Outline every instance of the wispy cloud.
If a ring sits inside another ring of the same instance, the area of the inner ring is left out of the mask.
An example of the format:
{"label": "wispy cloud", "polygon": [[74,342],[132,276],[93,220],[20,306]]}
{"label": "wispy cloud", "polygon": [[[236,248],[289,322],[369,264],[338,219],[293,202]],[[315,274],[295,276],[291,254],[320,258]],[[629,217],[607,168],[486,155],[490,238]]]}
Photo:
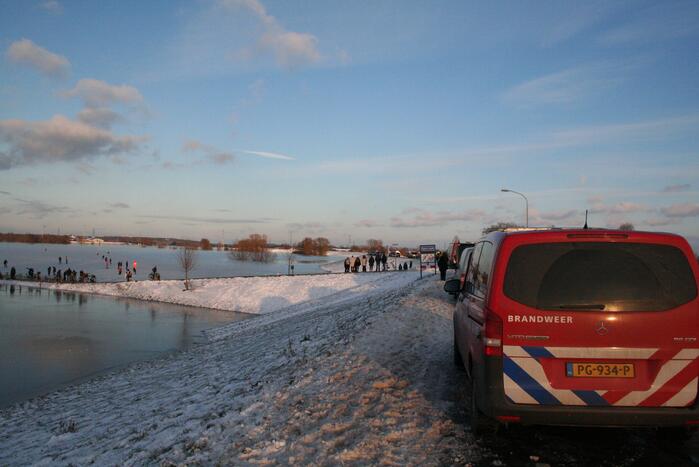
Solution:
{"label": "wispy cloud", "polygon": [[678,184],[674,185],[669,185],[664,187],[662,191],[662,192],[667,193],[673,193],[684,192],[688,191],[691,187],[691,185],[689,184]]}
{"label": "wispy cloud", "polygon": [[561,13],[553,23],[553,28],[544,32],[545,36],[542,45],[547,46],[551,46],[565,41],[580,34],[584,31],[588,30],[606,19],[618,7],[614,2],[594,1],[586,1],[567,4],[556,2],[547,6],[546,8],[555,8],[560,7]]}
{"label": "wispy cloud", "polygon": [[56,205],[36,200],[28,200],[17,198],[13,199],[17,202],[17,207],[14,212],[14,215],[19,216],[25,216],[37,219],[42,219],[52,214],[71,213],[76,211],[66,206]]}
{"label": "wispy cloud", "polygon": [[482,221],[486,216],[486,212],[479,209],[473,209],[458,211],[443,211],[433,212],[424,210],[416,208],[408,212],[404,211],[405,215],[400,217],[392,217],[390,220],[391,227],[398,228],[432,227],[437,226],[442,226],[454,222],[459,222]]}
{"label": "wispy cloud", "polygon": [[619,46],[633,44],[658,43],[658,42],[699,35],[699,24],[696,20],[699,9],[695,1],[682,2],[658,3],[644,9],[635,9],[635,15],[629,15],[626,23],[602,33],[598,38],[599,43],[609,46]]}
{"label": "wispy cloud", "polygon": [[46,11],[53,14],[60,14],[63,12],[63,8],[61,4],[56,0],[46,0],[40,3],[40,7]]}
{"label": "wispy cloud", "polygon": [[619,85],[631,69],[638,67],[639,62],[623,61],[606,61],[572,67],[556,72],[535,78],[510,88],[502,94],[501,98],[505,103],[521,106],[527,106],[547,104],[570,104],[594,96]]}
{"label": "wispy cloud", "polygon": [[618,215],[619,214],[628,214],[642,212],[648,212],[653,209],[643,204],[631,202],[619,202],[611,205],[607,205],[601,200],[592,204],[589,209],[590,213],[602,213]]}
{"label": "wispy cloud", "polygon": [[248,219],[221,218],[203,217],[181,216],[154,215],[139,215],[138,218],[149,219],[174,220],[177,221],[190,222],[196,224],[263,224],[274,220],[269,218],[260,218],[256,219],[252,218]]}
{"label": "wispy cloud", "polygon": [[237,56],[247,58],[264,53],[272,53],[277,64],[283,68],[292,69],[320,62],[321,56],[318,46],[318,40],[313,34],[286,30],[275,17],[269,14],[263,4],[258,0],[219,0],[219,4],[226,9],[247,11],[255,17],[262,27],[262,33],[258,39],[255,47],[244,50]]}
{"label": "wispy cloud", "polygon": [[699,203],[681,203],[662,208],[661,209],[662,214],[666,216],[666,217],[675,218],[696,217],[699,216]]}
{"label": "wispy cloud", "polygon": [[302,232],[306,234],[318,234],[326,232],[328,228],[325,224],[318,222],[307,222],[303,223],[290,223],[286,224],[287,229],[296,232]]}
{"label": "wispy cloud", "polygon": [[112,208],[117,209],[126,209],[131,207],[127,204],[122,202],[117,202],[115,203],[111,203],[108,205]]}
{"label": "wispy cloud", "polygon": [[364,228],[371,228],[380,227],[382,224],[374,220],[368,219],[362,219],[355,223],[355,227]]}
{"label": "wispy cloud", "polygon": [[222,151],[210,145],[201,142],[197,140],[187,140],[183,145],[182,150],[187,153],[199,154],[207,161],[218,165],[222,165],[233,162],[235,158],[233,154],[229,152]]}
{"label": "wispy cloud", "polygon": [[295,158],[290,156],[278,153],[258,151],[244,150],[240,152],[247,154],[265,158],[277,159],[282,160],[295,160]]}
{"label": "wispy cloud", "polygon": [[102,108],[117,103],[134,105],[143,103],[143,97],[139,91],[135,87],[127,85],[113,85],[101,80],[91,79],[82,79],[71,89],[60,94],[66,97],[76,97],[82,100],[85,106],[91,108]]}
{"label": "wispy cloud", "polygon": [[51,52],[37,45],[29,39],[22,39],[12,43],[7,50],[6,54],[10,61],[27,66],[47,76],[54,77],[61,77],[67,75],[70,69],[70,63],[66,57]]}
{"label": "wispy cloud", "polygon": [[576,209],[553,211],[540,211],[536,209],[532,209],[529,211],[531,223],[536,224],[545,225],[559,222],[569,220],[577,216],[580,216],[580,211]]}

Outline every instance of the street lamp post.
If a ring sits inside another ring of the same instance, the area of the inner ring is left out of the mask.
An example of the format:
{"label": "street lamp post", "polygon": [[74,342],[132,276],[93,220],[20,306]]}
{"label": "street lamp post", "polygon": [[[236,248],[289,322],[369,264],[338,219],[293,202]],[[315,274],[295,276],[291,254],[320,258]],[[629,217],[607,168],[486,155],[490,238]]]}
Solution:
{"label": "street lamp post", "polygon": [[519,192],[512,190],[503,188],[501,191],[502,192],[514,193],[519,195],[523,197],[525,201],[525,216],[526,222],[525,226],[528,227],[528,201],[527,197],[523,194]]}

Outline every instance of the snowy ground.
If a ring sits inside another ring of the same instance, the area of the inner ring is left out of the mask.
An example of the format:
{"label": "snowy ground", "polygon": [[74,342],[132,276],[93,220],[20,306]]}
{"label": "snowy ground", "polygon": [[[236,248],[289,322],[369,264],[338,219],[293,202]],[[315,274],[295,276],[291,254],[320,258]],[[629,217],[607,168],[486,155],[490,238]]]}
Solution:
{"label": "snowy ground", "polygon": [[319,465],[467,465],[690,465],[696,444],[659,443],[648,430],[587,430],[556,428],[519,428],[476,439],[467,429],[468,385],[463,374],[451,365],[452,302],[432,275],[417,282],[402,282],[397,273],[384,276],[386,283],[357,294],[350,288],[209,332],[210,342],[162,359],[141,364],[0,412],[0,465],[88,465],[215,465],[306,464]]}

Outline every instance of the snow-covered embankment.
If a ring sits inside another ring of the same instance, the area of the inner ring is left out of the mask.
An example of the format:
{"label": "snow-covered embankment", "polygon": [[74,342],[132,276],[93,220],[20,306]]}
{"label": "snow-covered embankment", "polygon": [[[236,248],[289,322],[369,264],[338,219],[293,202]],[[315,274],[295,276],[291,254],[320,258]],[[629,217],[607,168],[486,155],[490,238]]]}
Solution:
{"label": "snow-covered embankment", "polygon": [[[410,271],[398,273],[369,273],[281,276],[247,277],[212,279],[196,279],[191,281],[192,290],[184,290],[183,280],[175,280],[85,284],[53,283],[43,283],[41,287],[61,290],[130,298],[254,314],[264,314],[306,302],[332,296],[340,292],[345,292],[357,296],[383,289],[390,290],[414,281],[419,273]],[[37,286],[39,283],[30,283],[7,281],[0,281],[1,283]]]}

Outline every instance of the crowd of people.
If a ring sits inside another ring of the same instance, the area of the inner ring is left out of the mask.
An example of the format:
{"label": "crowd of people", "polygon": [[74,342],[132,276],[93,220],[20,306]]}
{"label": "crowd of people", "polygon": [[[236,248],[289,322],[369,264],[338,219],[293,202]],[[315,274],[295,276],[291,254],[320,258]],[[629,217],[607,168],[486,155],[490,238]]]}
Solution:
{"label": "crowd of people", "polygon": [[[15,280],[20,279],[40,282],[75,283],[92,283],[96,282],[96,275],[82,270],[78,271],[67,267],[63,269],[52,266],[48,266],[45,275],[31,267],[26,268],[27,272],[21,276],[14,265],[8,269],[8,259],[3,260],[3,268],[0,272],[0,279],[8,279]],[[137,270],[137,262],[133,261],[131,269],[128,261],[122,262],[117,262],[117,272],[120,277],[123,276],[127,282],[131,281],[136,274]],[[102,261],[104,261],[105,267],[108,270],[112,264],[112,259],[107,251],[107,255],[102,255]],[[160,275],[155,265],[149,275],[149,279],[154,280],[160,280]],[[68,257],[58,256],[58,262],[59,266],[68,264]]]}
{"label": "crowd of people", "polygon": [[[356,256],[347,257],[344,261],[344,273],[367,272],[367,267],[369,272],[378,272],[385,271],[389,268],[387,255],[383,252],[377,252],[373,254],[364,254],[361,256]],[[395,270],[404,270],[413,269],[412,260],[394,264],[393,266]]]}

